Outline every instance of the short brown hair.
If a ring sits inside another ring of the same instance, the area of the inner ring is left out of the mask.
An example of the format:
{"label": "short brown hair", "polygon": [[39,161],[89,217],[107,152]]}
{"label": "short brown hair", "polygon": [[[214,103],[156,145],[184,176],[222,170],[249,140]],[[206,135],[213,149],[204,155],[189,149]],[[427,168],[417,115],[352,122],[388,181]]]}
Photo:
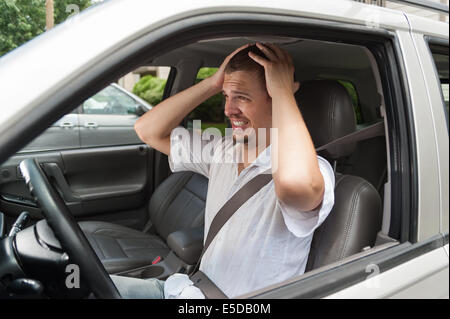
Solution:
{"label": "short brown hair", "polygon": [[250,45],[235,54],[230,60],[227,64],[225,68],[225,73],[231,73],[237,71],[252,71],[257,73],[262,82],[264,89],[266,89],[265,72],[264,67],[259,64],[252,59],[247,53],[252,52],[266,59],[267,59],[266,55],[255,45]]}

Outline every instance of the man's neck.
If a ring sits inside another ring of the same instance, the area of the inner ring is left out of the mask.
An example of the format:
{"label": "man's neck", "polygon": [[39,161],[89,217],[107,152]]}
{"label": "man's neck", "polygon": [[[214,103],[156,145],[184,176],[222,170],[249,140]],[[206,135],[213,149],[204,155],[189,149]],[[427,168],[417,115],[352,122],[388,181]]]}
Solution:
{"label": "man's neck", "polygon": [[242,162],[238,162],[238,174],[240,175],[241,172],[247,167],[251,165],[256,159],[270,144],[270,140],[264,144],[260,145],[255,145],[255,143],[254,142],[251,146],[250,144],[252,143],[247,143],[243,144],[242,150],[243,150]]}

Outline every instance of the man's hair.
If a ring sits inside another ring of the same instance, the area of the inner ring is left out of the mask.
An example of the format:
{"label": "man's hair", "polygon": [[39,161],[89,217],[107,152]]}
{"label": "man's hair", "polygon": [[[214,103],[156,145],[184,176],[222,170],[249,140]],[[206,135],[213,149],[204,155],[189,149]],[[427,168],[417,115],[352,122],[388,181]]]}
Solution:
{"label": "man's hair", "polygon": [[266,59],[267,59],[266,55],[255,45],[251,45],[236,53],[230,60],[227,64],[225,68],[225,73],[231,73],[237,71],[252,71],[257,73],[258,77],[261,81],[261,83],[266,90],[265,72],[264,67],[259,64],[249,57],[248,53],[252,52]]}

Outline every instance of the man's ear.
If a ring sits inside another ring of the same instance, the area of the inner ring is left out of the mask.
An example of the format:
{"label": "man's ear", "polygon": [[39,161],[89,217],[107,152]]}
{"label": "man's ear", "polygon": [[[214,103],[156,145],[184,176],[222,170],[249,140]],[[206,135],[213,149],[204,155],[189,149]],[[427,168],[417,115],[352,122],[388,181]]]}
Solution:
{"label": "man's ear", "polygon": [[295,94],[298,90],[300,87],[300,82],[294,82],[293,93]]}

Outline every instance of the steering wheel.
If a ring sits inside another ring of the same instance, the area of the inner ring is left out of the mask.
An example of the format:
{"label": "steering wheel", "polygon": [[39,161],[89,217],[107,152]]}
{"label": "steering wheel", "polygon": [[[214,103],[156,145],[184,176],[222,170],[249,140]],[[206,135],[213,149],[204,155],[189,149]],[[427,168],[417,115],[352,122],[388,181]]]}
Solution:
{"label": "steering wheel", "polygon": [[78,265],[83,276],[91,290],[97,298],[116,299],[121,297],[118,291],[95,252],[92,248],[84,234],[63,200],[52,186],[36,159],[26,159],[20,163],[20,169],[31,194],[37,202],[42,210],[42,214],[60,242],[62,247],[68,254],[72,262]]}

